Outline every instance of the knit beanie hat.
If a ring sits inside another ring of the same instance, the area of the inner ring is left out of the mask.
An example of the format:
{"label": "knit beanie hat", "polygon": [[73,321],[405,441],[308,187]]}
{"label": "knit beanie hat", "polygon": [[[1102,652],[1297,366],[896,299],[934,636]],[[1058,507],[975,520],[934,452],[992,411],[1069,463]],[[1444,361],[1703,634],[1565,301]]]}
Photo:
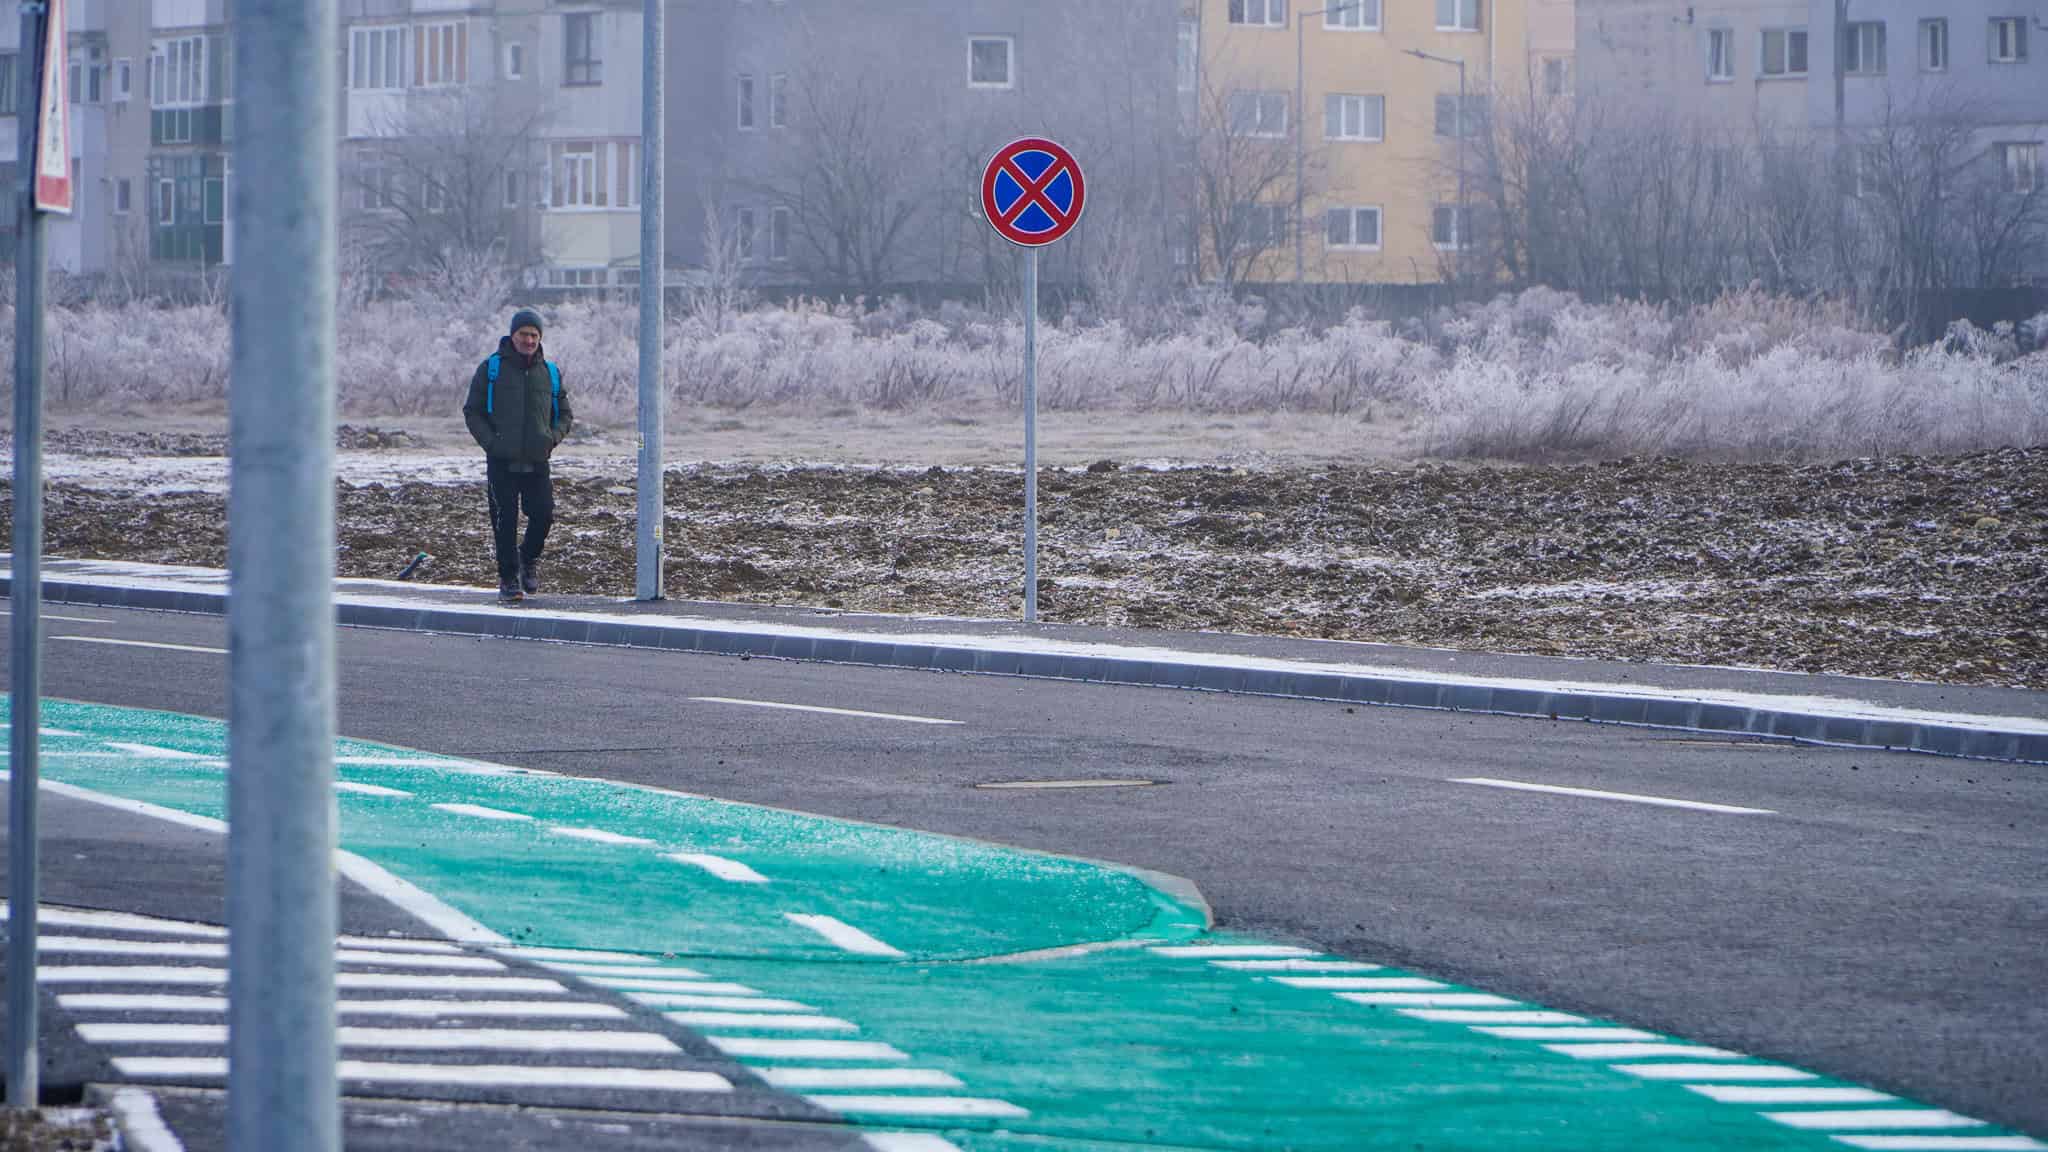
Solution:
{"label": "knit beanie hat", "polygon": [[512,318],[508,334],[515,334],[523,327],[532,327],[538,331],[543,330],[543,324],[540,316],[536,311],[529,309],[520,309]]}

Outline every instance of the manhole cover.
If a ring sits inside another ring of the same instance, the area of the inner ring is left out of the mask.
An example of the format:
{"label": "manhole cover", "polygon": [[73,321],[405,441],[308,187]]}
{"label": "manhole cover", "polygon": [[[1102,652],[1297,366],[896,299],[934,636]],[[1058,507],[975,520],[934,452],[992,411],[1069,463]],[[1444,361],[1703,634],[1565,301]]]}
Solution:
{"label": "manhole cover", "polygon": [[1148,779],[1114,779],[1093,778],[1089,779],[1062,779],[999,781],[976,784],[975,788],[985,790],[1046,790],[1128,788],[1155,786],[1162,782]]}

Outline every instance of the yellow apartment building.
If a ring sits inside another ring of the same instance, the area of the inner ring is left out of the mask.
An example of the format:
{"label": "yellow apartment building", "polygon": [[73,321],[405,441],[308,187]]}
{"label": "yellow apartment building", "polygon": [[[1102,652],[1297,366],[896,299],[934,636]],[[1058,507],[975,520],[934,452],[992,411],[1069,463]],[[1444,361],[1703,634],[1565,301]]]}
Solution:
{"label": "yellow apartment building", "polygon": [[[1571,98],[1572,0],[1191,0],[1198,29],[1198,168],[1269,165],[1268,179],[1217,179],[1215,172],[1197,172],[1209,227],[1201,230],[1205,277],[1259,283],[1431,284],[1447,279],[1474,232],[1460,219],[1460,127],[1470,215],[1479,215],[1482,140],[1492,107]],[[1461,118],[1460,63],[1468,96]],[[1307,221],[1297,236],[1291,221]]]}

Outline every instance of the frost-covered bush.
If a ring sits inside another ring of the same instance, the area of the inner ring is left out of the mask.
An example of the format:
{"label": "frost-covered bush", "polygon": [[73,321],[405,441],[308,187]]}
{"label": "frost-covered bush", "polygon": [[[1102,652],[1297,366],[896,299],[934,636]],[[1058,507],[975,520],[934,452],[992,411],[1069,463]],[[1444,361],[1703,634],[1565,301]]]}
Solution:
{"label": "frost-covered bush", "polygon": [[[1318,412],[1337,418],[1391,417],[1416,421],[1431,454],[1523,458],[1641,454],[1770,458],[1955,451],[2048,441],[2048,350],[2048,316],[1985,331],[1959,321],[1939,344],[1902,353],[1835,304],[1743,292],[1688,310],[1638,303],[1588,304],[1566,293],[1536,288],[1397,326],[1355,311],[1325,328],[1279,327],[1262,302],[1203,293],[1169,323],[1136,334],[1116,320],[1040,324],[1038,400],[1043,408],[1081,411]],[[950,304],[926,314],[899,300],[875,307],[807,301],[707,320],[686,313],[668,323],[660,355],[672,400],[704,407],[931,411],[1021,404],[1023,336],[1018,320]],[[218,406],[226,396],[228,324],[220,308],[85,304],[51,312],[50,398],[54,407]],[[357,418],[456,412],[476,363],[496,347],[505,318],[473,294],[425,292],[406,299],[346,303],[338,322],[338,394],[343,413]],[[637,396],[638,312],[633,304],[595,299],[547,307],[546,347],[576,390],[580,412],[598,423],[630,422]],[[0,324],[0,349],[12,334],[11,318]]]}

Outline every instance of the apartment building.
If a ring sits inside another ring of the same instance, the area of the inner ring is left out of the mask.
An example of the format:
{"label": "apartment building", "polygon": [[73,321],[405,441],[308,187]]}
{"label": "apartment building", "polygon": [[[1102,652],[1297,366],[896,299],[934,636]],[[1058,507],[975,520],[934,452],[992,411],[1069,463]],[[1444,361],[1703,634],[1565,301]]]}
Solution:
{"label": "apartment building", "polygon": [[[1808,124],[1808,78],[1814,74],[1815,30],[1808,0],[1711,0],[1702,4],[1667,0],[1578,0],[1578,95],[1590,129],[1605,119],[1653,114],[1688,120],[1742,136],[1784,137],[1800,135]],[[1826,39],[1826,22],[1818,25],[1820,39]]]}
{"label": "apartment building", "polygon": [[[1477,174],[1477,145],[1499,103],[1561,97],[1569,88],[1572,65],[1560,23],[1569,19],[1570,4],[1520,0],[1199,0],[1201,134],[1207,144],[1200,164],[1215,201],[1203,208],[1203,272],[1211,278],[1257,282],[1432,284],[1449,279],[1476,232],[1466,215],[1477,198],[1460,192]],[[1217,179],[1226,169],[1263,162],[1254,149],[1236,142],[1261,140],[1295,152],[1292,166],[1263,180]]]}

